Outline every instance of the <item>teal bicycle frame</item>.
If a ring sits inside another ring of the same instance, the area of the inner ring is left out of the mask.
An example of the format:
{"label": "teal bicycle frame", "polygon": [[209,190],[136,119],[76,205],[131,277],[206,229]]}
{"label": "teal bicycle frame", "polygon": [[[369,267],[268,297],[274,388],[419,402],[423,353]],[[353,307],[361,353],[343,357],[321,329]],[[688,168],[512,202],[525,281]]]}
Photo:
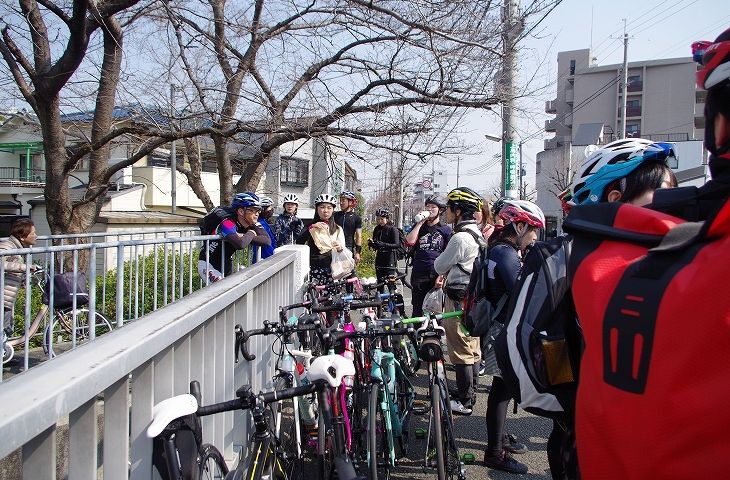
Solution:
{"label": "teal bicycle frame", "polygon": [[[392,352],[384,352],[380,346],[372,349],[371,379],[373,380],[370,388],[378,388],[380,392],[379,399],[384,421],[383,429],[385,429],[389,452],[389,460],[391,465],[395,466],[395,446],[394,439],[403,435],[403,426],[407,417],[410,413],[415,394],[412,384],[403,371],[398,361]],[[407,406],[402,413],[399,410],[398,404],[395,398],[396,392],[396,375],[405,381],[407,388]],[[386,382],[383,377],[383,371],[387,371]],[[375,411],[368,411],[368,415],[375,415]],[[368,463],[370,460],[370,449],[367,453]],[[373,404],[368,408],[376,408]]]}

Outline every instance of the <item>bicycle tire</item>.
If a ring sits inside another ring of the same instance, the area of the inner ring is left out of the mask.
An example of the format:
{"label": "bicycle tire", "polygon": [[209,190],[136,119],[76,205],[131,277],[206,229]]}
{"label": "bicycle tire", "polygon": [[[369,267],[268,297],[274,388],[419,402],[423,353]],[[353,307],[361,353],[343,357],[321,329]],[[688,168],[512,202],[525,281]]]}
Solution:
{"label": "bicycle tire", "polygon": [[446,480],[446,474],[447,472],[442,429],[443,425],[442,423],[441,400],[442,396],[440,390],[439,382],[434,382],[431,386],[431,410],[432,414],[431,419],[432,424],[430,430],[433,434],[435,451],[435,456],[437,471],[437,476],[438,480]]}
{"label": "bicycle tire", "polygon": [[317,459],[317,467],[318,479],[327,480],[331,480],[334,476],[334,455],[331,438],[327,434],[327,429],[321,414],[318,416],[318,436]]}
{"label": "bicycle tire", "polygon": [[[52,321],[45,329],[43,342],[45,351],[52,357],[69,350],[72,343],[73,321],[73,312],[64,310],[57,310]],[[85,308],[81,308],[76,310],[76,344],[79,345],[90,340],[88,321],[89,310]],[[95,324],[95,337],[109,332],[112,328],[111,323],[98,310],[95,314],[96,321]]]}
{"label": "bicycle tire", "polygon": [[450,479],[457,478],[462,478],[461,464],[454,435],[453,420],[453,416],[450,405],[450,398],[446,384],[442,380],[438,380],[441,399],[441,415],[442,429],[441,427],[442,436],[441,436],[443,447],[446,472],[446,478]]}
{"label": "bicycle tire", "polygon": [[368,480],[378,480],[382,479],[387,480],[390,478],[390,468],[389,447],[387,444],[387,433],[385,429],[385,422],[379,397],[380,389],[379,384],[373,384],[371,388],[368,407]]}
{"label": "bicycle tire", "polygon": [[14,350],[13,346],[7,343],[3,343],[3,351],[2,364],[4,364],[9,361],[13,359],[14,355]]}
{"label": "bicycle tire", "polygon": [[[297,425],[294,410],[294,402],[298,401],[297,397],[278,401],[270,404],[271,409],[274,420],[274,443],[278,443],[278,448],[281,449],[281,455],[276,454],[276,457],[280,459],[282,466],[287,478],[292,479],[298,479],[302,478],[302,472],[301,461],[303,460],[298,453],[297,448],[297,430],[298,428],[303,442],[305,433],[301,430],[301,425]],[[282,390],[293,386],[293,379],[284,373],[283,375],[278,375],[274,378],[273,387],[274,390]]]}
{"label": "bicycle tire", "polygon": [[201,480],[219,480],[224,478],[228,472],[228,467],[220,451],[213,444],[204,444],[199,448],[200,454],[198,477]]}

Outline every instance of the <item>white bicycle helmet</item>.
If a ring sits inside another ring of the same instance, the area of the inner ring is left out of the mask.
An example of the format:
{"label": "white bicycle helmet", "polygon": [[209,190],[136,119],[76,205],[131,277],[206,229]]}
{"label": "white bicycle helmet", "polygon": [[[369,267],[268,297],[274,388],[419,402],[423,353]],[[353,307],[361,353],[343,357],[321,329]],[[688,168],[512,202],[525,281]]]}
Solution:
{"label": "white bicycle helmet", "polygon": [[292,193],[288,193],[283,197],[283,201],[282,204],[289,203],[291,203],[297,205],[299,204],[299,200],[297,195]]}
{"label": "white bicycle helmet", "polygon": [[[517,207],[526,212],[532,217],[538,219],[540,224],[538,228],[544,228],[545,222],[545,216],[541,208],[534,203],[530,201],[526,200],[504,199],[504,207],[511,205]],[[534,226],[538,226],[535,222],[530,224]]]}
{"label": "white bicycle helmet", "polygon": [[322,203],[328,203],[335,207],[337,206],[337,198],[327,193],[323,193],[323,194],[318,195],[315,200],[315,206],[317,206]]}
{"label": "white bicycle helmet", "polygon": [[595,151],[585,159],[574,176],[571,187],[569,189],[565,198],[568,204],[573,205],[583,203],[585,199],[576,198],[576,193],[581,191],[587,180],[603,166],[624,162],[629,159],[642,154],[645,148],[653,143],[652,141],[640,138],[627,138],[612,142]]}

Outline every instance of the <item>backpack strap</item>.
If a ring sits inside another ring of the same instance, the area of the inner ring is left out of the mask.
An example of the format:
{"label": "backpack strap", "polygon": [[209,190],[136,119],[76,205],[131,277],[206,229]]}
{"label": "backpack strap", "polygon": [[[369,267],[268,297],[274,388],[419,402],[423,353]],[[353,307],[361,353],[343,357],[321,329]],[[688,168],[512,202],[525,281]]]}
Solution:
{"label": "backpack strap", "polygon": [[[645,257],[628,266],[616,287],[607,306],[603,323],[604,375],[604,382],[624,391],[641,394],[645,391],[646,386],[659,308],[667,288],[677,272],[691,263],[702,248],[708,243],[704,237],[705,222],[687,222],[676,226],[669,230],[658,246],[648,251]],[[635,347],[637,337],[641,337],[641,347],[638,351]],[[611,337],[615,339],[615,350],[612,349]],[[631,322],[626,321],[627,315],[631,316]]]}
{"label": "backpack strap", "polygon": [[[464,232],[469,234],[476,240],[477,244],[480,249],[479,255],[481,255],[483,248],[487,246],[487,245],[482,236],[478,234],[470,229],[463,228],[465,229],[460,229],[457,233]],[[471,272],[462,267],[460,263],[455,264],[459,270],[460,269],[464,274],[469,275],[471,274]]]}

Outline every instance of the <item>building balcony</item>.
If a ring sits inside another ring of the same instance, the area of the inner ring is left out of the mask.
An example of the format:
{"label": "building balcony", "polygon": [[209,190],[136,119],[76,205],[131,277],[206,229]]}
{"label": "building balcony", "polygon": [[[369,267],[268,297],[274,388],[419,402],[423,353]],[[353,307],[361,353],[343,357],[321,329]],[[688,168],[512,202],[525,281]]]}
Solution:
{"label": "building balcony", "polygon": [[557,127],[557,119],[551,119],[545,121],[545,131],[550,132],[555,132]]}
{"label": "building balcony", "polygon": [[0,181],[4,184],[18,184],[22,183],[27,184],[45,184],[45,170],[37,169],[29,169],[13,167],[4,167],[0,167]]}
{"label": "building balcony", "polygon": [[558,139],[559,138],[555,137],[553,138],[544,140],[544,150],[550,150],[558,148]]}
{"label": "building balcony", "polygon": [[570,87],[565,89],[565,102],[572,105],[574,101],[574,89],[571,83],[570,85],[569,83]]}
{"label": "building balcony", "polygon": [[[627,106],[626,109],[626,114],[627,118],[630,117],[641,117],[642,113],[642,107],[640,106]],[[619,108],[620,109],[617,111],[617,115],[620,119],[621,115],[621,109]]]}
{"label": "building balcony", "polygon": [[555,100],[550,100],[545,102],[545,113],[552,114],[556,114],[557,112],[557,99],[553,99]]}

